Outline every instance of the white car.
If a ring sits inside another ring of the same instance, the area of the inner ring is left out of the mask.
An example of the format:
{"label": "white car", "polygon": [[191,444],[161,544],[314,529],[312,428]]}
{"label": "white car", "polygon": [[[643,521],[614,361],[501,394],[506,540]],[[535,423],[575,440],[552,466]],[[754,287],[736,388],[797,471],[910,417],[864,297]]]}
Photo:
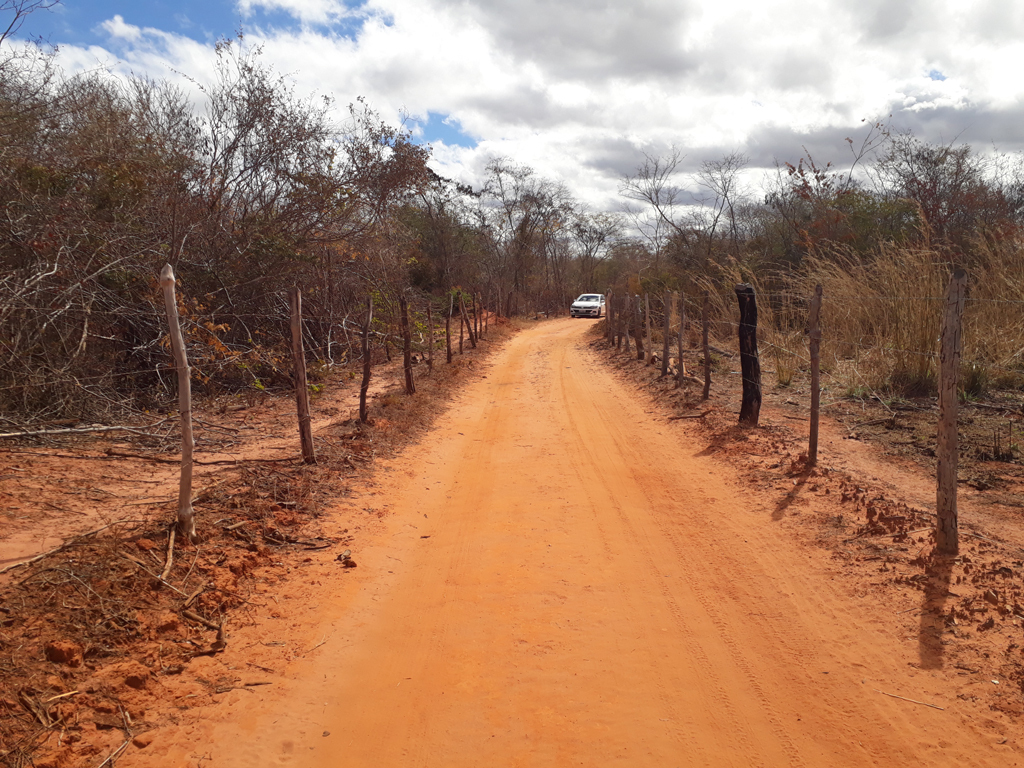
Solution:
{"label": "white car", "polygon": [[571,306],[570,311],[571,317],[590,317],[599,318],[604,314],[605,298],[604,294],[583,294],[576,299]]}

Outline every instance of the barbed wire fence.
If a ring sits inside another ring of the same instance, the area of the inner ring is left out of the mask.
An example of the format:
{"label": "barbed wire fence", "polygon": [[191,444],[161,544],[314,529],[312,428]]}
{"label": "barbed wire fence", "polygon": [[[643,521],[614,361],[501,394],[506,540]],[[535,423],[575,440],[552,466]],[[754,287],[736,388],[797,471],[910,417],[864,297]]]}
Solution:
{"label": "barbed wire fence", "polygon": [[[893,421],[902,409],[936,410],[937,543],[944,554],[957,553],[956,471],[962,439],[957,432],[958,401],[977,396],[978,378],[997,375],[1009,381],[1024,380],[1024,348],[1004,360],[996,360],[975,342],[965,354],[964,339],[973,329],[963,318],[978,314],[979,307],[995,307],[1011,312],[1024,305],[1024,300],[969,296],[966,275],[957,270],[950,279],[946,295],[842,295],[842,300],[905,307],[912,302],[928,305],[926,310],[908,311],[916,326],[902,329],[902,339],[914,338],[927,346],[913,346],[866,334],[852,338],[829,334],[831,329],[843,327],[854,311],[842,303],[831,305],[820,283],[808,296],[793,291],[755,292],[752,286],[736,285],[740,305],[748,288],[767,311],[761,324],[754,321],[754,347],[734,353],[707,343],[708,333],[717,339],[730,338],[741,341],[750,330],[750,318],[732,319],[726,311],[720,295],[717,318],[708,318],[708,297],[667,291],[662,299],[649,295],[613,297],[606,334],[609,345],[618,351],[634,337],[639,358],[649,365],[660,362],[662,378],[672,372],[678,383],[685,380],[700,383],[698,378],[687,374],[687,357],[703,355],[707,399],[712,367],[707,353],[709,345],[720,357],[741,359],[740,381],[743,391],[739,407],[740,421],[756,427],[761,394],[760,354],[767,353],[774,359],[778,383],[789,386],[796,369],[810,372],[811,383],[807,390],[808,423],[806,469],[817,463],[819,411],[855,397],[867,397],[882,406]],[[906,398],[881,383],[878,370],[888,368],[890,384],[901,376],[917,375],[926,381],[909,383],[935,401],[923,406],[900,403]],[[700,318],[701,347],[685,344],[688,318]],[[993,437],[993,455],[1013,455],[1012,421],[1005,454],[999,433]],[[657,350],[649,332],[644,340],[643,326],[662,329],[661,348]],[[676,335],[680,343],[675,360],[670,359],[669,335]],[[977,405],[1019,416],[1020,407]],[[820,346],[829,350],[829,364],[821,367]],[[754,369],[745,365],[751,354],[758,360]],[[867,361],[875,370],[870,374],[861,369]]]}

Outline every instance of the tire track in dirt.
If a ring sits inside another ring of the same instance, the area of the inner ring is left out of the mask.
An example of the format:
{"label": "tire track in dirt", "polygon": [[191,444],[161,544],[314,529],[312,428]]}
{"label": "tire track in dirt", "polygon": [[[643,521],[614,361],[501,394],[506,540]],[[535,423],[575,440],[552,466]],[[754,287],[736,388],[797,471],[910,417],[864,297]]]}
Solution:
{"label": "tire track in dirt", "polygon": [[[648,416],[632,392],[595,365],[578,321],[553,321],[521,333],[496,358],[486,377],[468,386],[444,425],[393,462],[379,485],[391,511],[385,532],[358,554],[360,587],[335,600],[331,581],[304,599],[320,601],[323,626],[343,627],[339,637],[287,671],[294,683],[230,711],[223,722],[210,726],[204,751],[220,766],[554,766],[1007,765],[986,740],[955,714],[902,704],[874,694],[861,678],[911,694],[921,680],[901,665],[898,639],[879,631],[884,623],[877,606],[855,604],[794,544],[761,503],[745,498],[717,465],[680,440],[680,431]],[[167,766],[155,751],[149,763],[140,752],[124,765]]]}

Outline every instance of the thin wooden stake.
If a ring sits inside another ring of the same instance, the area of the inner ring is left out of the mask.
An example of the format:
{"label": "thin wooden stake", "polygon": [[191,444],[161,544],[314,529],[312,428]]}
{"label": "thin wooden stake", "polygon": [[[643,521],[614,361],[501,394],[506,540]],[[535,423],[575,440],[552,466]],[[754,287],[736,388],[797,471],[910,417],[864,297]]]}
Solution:
{"label": "thin wooden stake", "polygon": [[631,354],[630,328],[631,324],[631,299],[628,294],[623,297],[622,320],[622,333],[625,349],[627,356]]}
{"label": "thin wooden stake", "polygon": [[957,555],[959,550],[957,494],[958,446],[957,424],[958,408],[958,394],[957,389],[962,340],[962,317],[966,298],[967,276],[965,270],[957,269],[951,277],[947,292],[940,347],[939,396],[939,411],[937,453],[937,522],[936,537],[938,552],[949,555]]}
{"label": "thin wooden stake", "polygon": [[671,317],[673,309],[674,297],[671,291],[665,291],[663,301],[664,314],[663,327],[663,350],[661,370],[661,375],[664,376],[668,375],[669,367],[669,357],[671,342]]}
{"label": "thin wooden stake", "polygon": [[[608,338],[608,346],[614,348],[615,344],[615,329],[614,325],[615,313],[615,295],[609,291],[605,296],[604,307],[604,312],[605,334]],[[597,315],[601,316],[601,308],[599,304],[597,308]]]}
{"label": "thin wooden stake", "polygon": [[711,364],[709,338],[709,326],[710,304],[709,291],[705,290],[703,295],[702,316],[702,344],[704,371],[704,387],[702,397],[703,400],[708,400],[710,395],[711,381]]}
{"label": "thin wooden stake", "polygon": [[644,294],[645,310],[646,334],[645,344],[646,350],[646,364],[652,364],[654,356],[652,336],[651,323],[650,301],[649,294]]}
{"label": "thin wooden stake", "polygon": [[289,290],[289,298],[291,317],[291,334],[294,378],[302,458],[305,464],[316,464],[311,427],[311,419],[309,409],[307,376],[301,328],[302,303],[300,290],[296,287]]}
{"label": "thin wooden stake", "polygon": [[371,378],[372,369],[371,364],[370,333],[373,316],[373,299],[372,294],[368,298],[368,311],[362,334],[363,373],[360,390],[359,405],[359,417],[361,423],[366,423],[368,419],[367,397]]}
{"label": "thin wooden stake", "polygon": [[810,427],[807,460],[807,467],[815,466],[817,462],[819,427],[820,397],[820,350],[821,332],[819,323],[823,292],[822,285],[818,284],[811,299],[808,326],[810,364],[811,388]]}
{"label": "thin wooden stake", "polygon": [[435,341],[434,336],[434,330],[432,318],[432,309],[430,301],[428,300],[426,312],[427,316],[428,332],[429,340],[427,361],[428,371],[432,372],[433,368],[433,357]]}
{"label": "thin wooden stake", "polygon": [[454,309],[454,293],[450,293],[450,307],[446,317],[445,325],[446,339],[447,363],[451,365],[453,358],[451,332],[451,320]]}
{"label": "thin wooden stake", "polygon": [[676,388],[680,387],[683,380],[686,376],[685,364],[683,355],[684,351],[685,331],[686,314],[685,305],[685,297],[680,290],[679,295],[679,329],[677,339],[677,350],[678,358],[677,363]]}
{"label": "thin wooden stake", "polygon": [[170,333],[170,340],[178,375],[179,409],[181,421],[182,445],[181,470],[180,476],[177,521],[178,529],[182,536],[191,541],[195,539],[196,535],[194,512],[191,501],[194,441],[192,427],[190,374],[185,347],[178,316],[176,297],[176,282],[172,265],[166,264],[161,273],[161,285],[163,292]]}
{"label": "thin wooden stake", "polygon": [[411,356],[412,351],[411,334],[408,312],[408,302],[404,296],[400,296],[399,301],[401,317],[401,323],[403,338],[403,358],[405,378],[405,389],[407,395],[413,395],[416,391],[413,375]]}
{"label": "thin wooden stake", "polygon": [[639,295],[635,297],[636,301],[634,312],[634,330],[635,334],[634,339],[636,344],[637,354],[637,361],[645,361],[645,353],[643,341],[643,322],[642,313],[641,298]]}

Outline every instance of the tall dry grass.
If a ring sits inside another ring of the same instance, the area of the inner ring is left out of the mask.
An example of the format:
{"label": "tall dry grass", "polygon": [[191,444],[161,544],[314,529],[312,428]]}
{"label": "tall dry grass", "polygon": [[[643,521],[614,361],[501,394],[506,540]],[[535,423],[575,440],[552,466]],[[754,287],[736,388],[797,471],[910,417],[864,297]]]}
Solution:
{"label": "tall dry grass", "polygon": [[[808,363],[805,329],[809,300],[817,283],[823,285],[822,330],[822,367],[833,385],[840,384],[849,392],[868,392],[895,397],[932,395],[937,385],[937,359],[945,294],[952,269],[949,255],[932,248],[885,245],[869,257],[836,248],[808,257],[796,273],[759,275],[735,260],[715,267],[715,272],[693,278],[698,293],[709,290],[716,334],[724,343],[735,338],[738,314],[733,285],[743,282],[753,285],[758,295],[759,335],[762,356],[774,362],[777,383],[785,385]],[[966,395],[980,395],[987,387],[1024,388],[1024,241],[980,242],[971,250],[968,296],[964,317],[961,389]],[[691,305],[696,306],[700,299],[691,296]]]}

